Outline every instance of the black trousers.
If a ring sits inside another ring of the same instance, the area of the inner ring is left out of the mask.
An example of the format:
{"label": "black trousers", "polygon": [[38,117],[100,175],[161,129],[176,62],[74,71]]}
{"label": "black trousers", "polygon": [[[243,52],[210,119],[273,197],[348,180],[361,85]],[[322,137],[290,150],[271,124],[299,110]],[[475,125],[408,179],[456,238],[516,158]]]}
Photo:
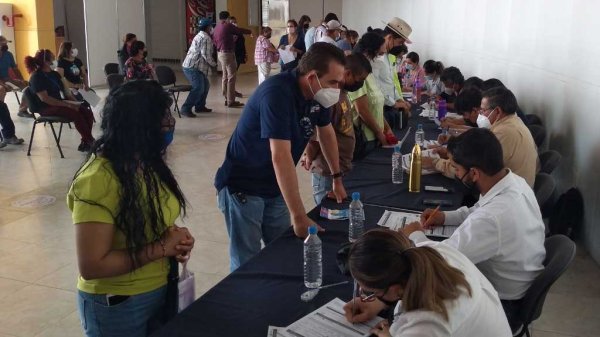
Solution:
{"label": "black trousers", "polygon": [[2,128],[2,135],[4,139],[11,138],[15,136],[15,126],[11,118],[9,110],[5,102],[0,102],[0,125]]}
{"label": "black trousers", "polygon": [[518,300],[501,300],[502,305],[508,320],[511,329],[514,334],[520,327],[523,323],[520,318],[520,311],[522,303],[522,299]]}

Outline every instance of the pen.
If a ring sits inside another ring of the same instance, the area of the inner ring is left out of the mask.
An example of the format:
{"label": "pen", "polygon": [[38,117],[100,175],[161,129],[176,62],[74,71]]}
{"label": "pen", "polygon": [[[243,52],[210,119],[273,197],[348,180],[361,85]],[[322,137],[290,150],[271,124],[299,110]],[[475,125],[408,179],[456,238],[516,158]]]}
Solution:
{"label": "pen", "polygon": [[429,217],[425,222],[423,225],[424,228],[426,228],[428,227],[431,220],[437,213],[439,210],[441,205],[438,205],[434,210]]}
{"label": "pen", "polygon": [[355,300],[357,292],[357,282],[358,281],[354,280],[353,294],[352,299],[352,309],[351,316],[352,322],[350,323],[354,324],[353,319],[355,312]]}

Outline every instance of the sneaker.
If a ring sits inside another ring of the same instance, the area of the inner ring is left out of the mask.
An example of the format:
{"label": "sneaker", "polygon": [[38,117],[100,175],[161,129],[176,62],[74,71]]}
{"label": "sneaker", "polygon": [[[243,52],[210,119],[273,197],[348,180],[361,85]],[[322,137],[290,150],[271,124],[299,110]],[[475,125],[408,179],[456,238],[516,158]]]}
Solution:
{"label": "sneaker", "polygon": [[194,113],[190,112],[181,112],[181,115],[189,118],[194,118],[197,116]]}
{"label": "sneaker", "polygon": [[239,92],[236,91],[235,93],[235,97],[239,98],[243,98],[243,94]]}
{"label": "sneaker", "polygon": [[3,148],[7,146],[7,143],[5,141],[1,141],[0,144],[0,148]]}
{"label": "sneaker", "polygon": [[229,103],[227,106],[231,108],[240,108],[244,106],[244,103],[242,103],[238,101],[234,101],[234,102]]}
{"label": "sneaker", "polygon": [[19,145],[24,143],[24,139],[20,138],[15,137],[17,136],[13,136],[13,137],[5,139],[3,142],[4,143],[14,145]]}
{"label": "sneaker", "polygon": [[24,111],[19,111],[17,115],[20,117],[29,118],[34,118],[33,114],[28,112],[27,110],[22,110]]}
{"label": "sneaker", "polygon": [[204,107],[200,109],[196,109],[195,112],[198,113],[208,113],[213,111],[214,110]]}

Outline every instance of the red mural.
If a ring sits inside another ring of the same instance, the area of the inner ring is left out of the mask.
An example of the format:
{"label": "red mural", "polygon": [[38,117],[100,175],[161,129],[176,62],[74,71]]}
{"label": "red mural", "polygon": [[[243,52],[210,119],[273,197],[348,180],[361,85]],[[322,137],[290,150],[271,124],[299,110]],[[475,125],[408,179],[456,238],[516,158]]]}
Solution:
{"label": "red mural", "polygon": [[200,18],[210,18],[214,23],[215,19],[215,0],[186,0],[186,33],[187,43],[188,47],[189,47],[193,39],[198,32],[198,22]]}

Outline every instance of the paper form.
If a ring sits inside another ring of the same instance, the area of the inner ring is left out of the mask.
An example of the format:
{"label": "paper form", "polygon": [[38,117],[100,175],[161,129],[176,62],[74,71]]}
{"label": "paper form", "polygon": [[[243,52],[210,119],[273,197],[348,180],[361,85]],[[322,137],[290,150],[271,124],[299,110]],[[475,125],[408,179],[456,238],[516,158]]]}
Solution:
{"label": "paper form", "polygon": [[280,49],[278,50],[281,61],[285,64],[289,63],[295,60],[296,56],[295,56],[294,52],[290,51],[292,46],[287,45],[284,49]]}
{"label": "paper form", "polygon": [[[389,228],[392,230],[397,230],[401,229],[405,226],[413,222],[420,222],[420,214],[403,212],[399,212],[386,210],[380,219],[377,224],[381,226]],[[457,227],[455,226],[438,226],[433,228],[424,230],[425,235],[430,236],[434,236],[448,238],[453,234]]]}
{"label": "paper form", "polygon": [[268,332],[267,337],[293,337],[293,336],[288,334],[284,331],[287,329],[285,327],[281,327],[269,326],[268,328]]}
{"label": "paper form", "polygon": [[[406,154],[402,156],[402,164],[403,170],[404,170],[409,173],[410,171],[410,166],[411,154]],[[437,154],[433,152],[433,149],[428,149],[426,150],[422,150],[421,155],[423,157],[439,158],[441,157]],[[430,169],[422,169],[422,175],[426,175],[438,173],[436,170]],[[428,144],[432,144],[434,143],[430,143]]]}
{"label": "paper form", "polygon": [[296,337],[366,337],[370,335],[370,330],[374,328],[384,318],[377,317],[367,322],[351,324],[347,321],[343,309],[345,302],[338,298],[336,298],[315,311],[287,327],[285,331],[289,336]]}

